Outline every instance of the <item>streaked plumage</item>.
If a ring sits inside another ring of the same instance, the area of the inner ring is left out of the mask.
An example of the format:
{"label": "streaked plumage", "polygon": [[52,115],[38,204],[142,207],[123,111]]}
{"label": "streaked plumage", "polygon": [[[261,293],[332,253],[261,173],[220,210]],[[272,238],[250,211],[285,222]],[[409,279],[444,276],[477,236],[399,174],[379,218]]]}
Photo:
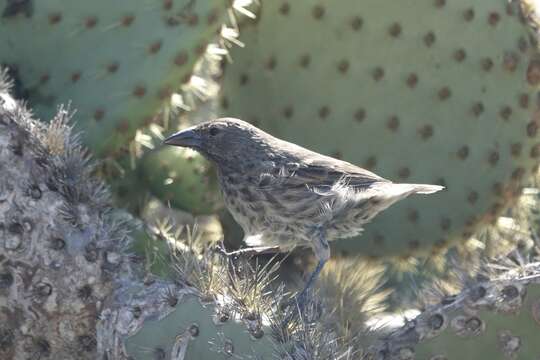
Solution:
{"label": "streaked plumage", "polygon": [[278,246],[285,252],[296,246],[308,246],[312,248],[321,262],[319,269],[329,257],[328,241],[354,236],[360,233],[363,225],[370,221],[376,214],[398,201],[414,193],[428,194],[442,190],[440,185],[396,184],[373,173],[347,162],[328,157],[276,138],[241,120],[226,118],[204,123],[179,132],[166,139],[167,144],[190,147],[200,152],[216,164],[222,192],[227,207],[245,232],[245,242],[250,246]]}

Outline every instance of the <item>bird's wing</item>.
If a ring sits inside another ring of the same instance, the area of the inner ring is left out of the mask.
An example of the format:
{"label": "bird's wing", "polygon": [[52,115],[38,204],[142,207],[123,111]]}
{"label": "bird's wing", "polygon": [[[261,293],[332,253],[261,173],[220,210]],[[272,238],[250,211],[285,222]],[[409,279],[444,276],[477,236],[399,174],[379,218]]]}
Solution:
{"label": "bird's wing", "polygon": [[346,162],[322,156],[300,162],[288,162],[279,164],[273,163],[269,164],[255,177],[251,177],[256,183],[257,188],[264,190],[292,189],[301,187],[318,188],[329,188],[339,183],[360,190],[375,182],[387,182],[389,181],[369,171]]}

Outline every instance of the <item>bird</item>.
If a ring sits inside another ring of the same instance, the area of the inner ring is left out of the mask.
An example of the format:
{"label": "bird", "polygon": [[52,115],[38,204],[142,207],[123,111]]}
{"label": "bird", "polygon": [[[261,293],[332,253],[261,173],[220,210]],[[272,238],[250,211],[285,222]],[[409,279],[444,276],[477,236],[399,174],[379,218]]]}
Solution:
{"label": "bird", "polygon": [[175,133],[165,139],[164,144],[194,149],[216,165],[218,180],[225,205],[244,232],[244,243],[251,249],[276,249],[282,252],[288,252],[297,247],[312,248],[318,263],[311,273],[298,297],[303,299],[316,280],[320,272],[330,257],[329,241],[355,236],[361,233],[364,225],[386,208],[412,194],[432,194],[445,188],[439,185],[395,183],[351,163],[320,154],[295,144],[277,138],[243,120],[232,118],[221,118],[214,120],[206,121]]}

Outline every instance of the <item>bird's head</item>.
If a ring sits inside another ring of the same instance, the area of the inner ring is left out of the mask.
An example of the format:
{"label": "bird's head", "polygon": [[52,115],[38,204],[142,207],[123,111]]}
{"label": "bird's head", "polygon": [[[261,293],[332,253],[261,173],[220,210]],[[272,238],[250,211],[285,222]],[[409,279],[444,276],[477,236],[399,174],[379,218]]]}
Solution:
{"label": "bird's head", "polygon": [[205,122],[200,124],[180,131],[170,136],[164,140],[165,144],[192,148],[218,164],[229,165],[228,162],[236,162],[240,159],[250,156],[256,155],[263,157],[269,147],[269,140],[273,138],[268,134],[244,121],[231,118],[223,118]]}

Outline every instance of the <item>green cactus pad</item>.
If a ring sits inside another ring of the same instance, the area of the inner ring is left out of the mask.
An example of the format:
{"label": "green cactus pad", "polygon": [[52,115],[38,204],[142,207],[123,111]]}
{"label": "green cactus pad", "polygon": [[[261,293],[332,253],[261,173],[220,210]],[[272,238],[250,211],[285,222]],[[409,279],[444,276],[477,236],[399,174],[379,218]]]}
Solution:
{"label": "green cactus pad", "polygon": [[205,51],[207,43],[214,38],[226,18],[228,1],[165,0],[159,1],[74,1],[48,0],[15,2],[10,0],[0,0],[0,62],[15,69],[20,87],[39,117],[48,120],[56,111],[57,104],[71,102],[78,111],[78,129],[84,129],[85,143],[99,155],[117,150],[133,137],[136,129],[150,122],[158,109],[181,84],[189,80],[194,64]]}
{"label": "green cactus pad", "polygon": [[142,330],[125,341],[127,352],[133,359],[142,360],[146,359],[151,360],[156,359],[156,353],[166,354],[166,359],[175,359],[171,355],[173,350],[185,352],[184,359],[209,359],[242,355],[247,356],[251,355],[261,359],[272,359],[273,345],[269,338],[262,333],[256,334],[258,338],[251,335],[244,324],[224,316],[217,314],[213,305],[202,305],[196,296],[185,296],[171,313],[160,319],[146,321]]}
{"label": "green cactus pad", "polygon": [[141,160],[141,176],[147,184],[151,193],[173,206],[190,212],[194,214],[208,214],[220,207],[221,203],[216,178],[210,163],[199,154],[189,149],[170,147],[147,153]]}
{"label": "green cactus pad", "polygon": [[403,255],[440,248],[470,236],[481,226],[492,221],[519,192],[523,180],[535,170],[540,151],[538,136],[539,119],[535,113],[540,63],[532,58],[528,27],[521,21],[518,6],[505,0],[492,0],[479,2],[422,0],[399,2],[373,0],[330,2],[313,0],[300,2],[286,1],[264,1],[257,24],[245,24],[240,38],[247,46],[231,51],[234,62],[225,68],[221,115],[243,118],[281,138],[364,167],[396,182],[441,184],[448,188],[445,192],[432,195],[411,197],[390,208],[365,227],[364,235],[334,242],[335,249],[343,253],[360,253],[368,255]]}

